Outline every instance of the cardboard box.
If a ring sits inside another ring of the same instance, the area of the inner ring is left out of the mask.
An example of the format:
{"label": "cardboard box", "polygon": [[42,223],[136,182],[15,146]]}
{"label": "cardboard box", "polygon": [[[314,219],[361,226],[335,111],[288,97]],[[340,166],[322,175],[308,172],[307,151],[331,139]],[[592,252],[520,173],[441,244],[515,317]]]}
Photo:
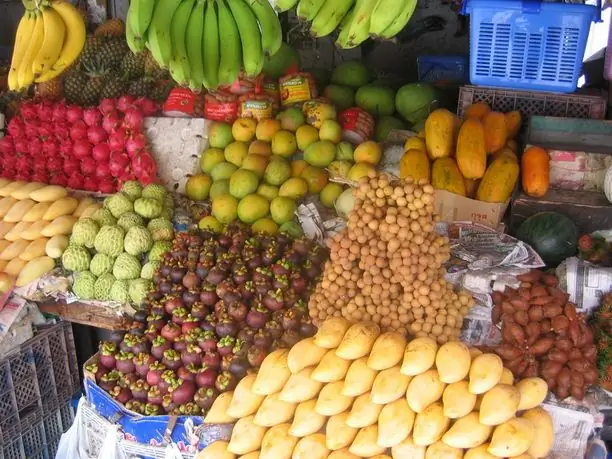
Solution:
{"label": "cardboard box", "polygon": [[[498,230],[505,212],[509,205],[510,200],[504,203],[488,203],[468,198],[443,190],[436,190],[435,211],[443,221],[468,221],[482,224]],[[403,144],[407,138],[415,135],[415,133],[407,130],[391,130],[385,145],[384,156],[380,166],[382,171],[399,176],[399,162],[403,152]]]}
{"label": "cardboard box", "polygon": [[436,213],[440,215],[441,220],[446,221],[469,221],[485,225],[495,229],[498,229],[510,201],[503,203],[489,203],[476,200],[454,194],[445,190],[436,190],[435,209]]}

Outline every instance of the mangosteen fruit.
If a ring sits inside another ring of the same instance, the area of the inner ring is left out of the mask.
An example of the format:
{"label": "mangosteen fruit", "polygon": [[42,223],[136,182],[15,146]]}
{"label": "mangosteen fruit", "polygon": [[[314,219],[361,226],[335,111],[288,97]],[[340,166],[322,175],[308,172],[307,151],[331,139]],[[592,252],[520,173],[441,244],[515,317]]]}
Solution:
{"label": "mangosteen fruit", "polygon": [[182,280],[185,275],[187,271],[186,268],[182,267],[176,267],[172,269],[170,276],[171,279],[174,284],[178,284],[182,282]]}
{"label": "mangosteen fruit", "polygon": [[157,386],[161,379],[162,373],[166,370],[166,366],[160,362],[156,361],[149,365],[149,369],[146,375],[146,382],[152,387]]}
{"label": "mangosteen fruit", "polygon": [[237,324],[235,323],[229,315],[224,315],[215,326],[215,329],[217,336],[222,337],[230,336],[231,338],[237,334],[238,330]]}
{"label": "mangosteen fruit", "polygon": [[235,343],[235,339],[231,336],[224,336],[217,342],[217,351],[221,357],[223,356],[231,354]]}
{"label": "mangosteen fruit", "polygon": [[228,314],[233,320],[237,322],[241,322],[245,321],[248,311],[247,305],[238,301],[229,304],[228,310]]}
{"label": "mangosteen fruit", "polygon": [[177,351],[173,349],[170,349],[163,352],[162,362],[169,370],[176,370],[181,367],[182,363],[181,358],[181,354]]}
{"label": "mangosteen fruit", "polygon": [[218,265],[211,268],[206,278],[206,281],[211,284],[216,285],[222,282],[227,276],[227,272],[222,270]]}
{"label": "mangosteen fruit", "polygon": [[207,314],[209,313],[209,309],[208,308],[203,302],[199,301],[197,301],[191,306],[191,310],[190,314],[196,319],[200,320],[204,319]]}
{"label": "mangosteen fruit", "polygon": [[183,302],[187,307],[191,307],[194,303],[200,299],[200,292],[199,292],[195,290],[187,290],[182,293],[181,298]]}
{"label": "mangosteen fruit", "polygon": [[197,390],[194,396],[194,402],[204,411],[210,409],[212,405],[218,394],[215,388],[211,386],[201,387]]}
{"label": "mangosteen fruit", "polygon": [[217,376],[215,383],[215,387],[220,393],[233,390],[235,387],[237,382],[237,378],[228,371],[224,371]]}
{"label": "mangosteen fruit", "polygon": [[216,285],[208,283],[202,287],[200,294],[200,300],[204,305],[209,306],[213,306],[219,299],[219,298],[216,292]]}
{"label": "mangosteen fruit", "polygon": [[247,344],[252,344],[253,342],[253,338],[255,334],[255,329],[249,326],[245,327],[244,327],[239,331],[237,335],[237,339],[243,341]]}
{"label": "mangosteen fruit", "polygon": [[197,387],[213,387],[217,376],[217,372],[215,369],[208,367],[205,365],[196,373],[195,380]]}
{"label": "mangosteen fruit", "polygon": [[260,367],[263,361],[267,355],[266,347],[258,345],[255,345],[250,347],[247,353],[247,360],[250,365],[255,368]]}
{"label": "mangosteen fruit", "polygon": [[265,324],[264,328],[270,335],[273,339],[277,339],[281,337],[284,331],[282,325],[278,322],[274,320],[270,320],[272,321],[269,321]]}
{"label": "mangosteen fruit", "polygon": [[203,366],[204,366],[215,369],[220,367],[221,357],[217,351],[206,351],[203,356],[202,358],[202,362]]}

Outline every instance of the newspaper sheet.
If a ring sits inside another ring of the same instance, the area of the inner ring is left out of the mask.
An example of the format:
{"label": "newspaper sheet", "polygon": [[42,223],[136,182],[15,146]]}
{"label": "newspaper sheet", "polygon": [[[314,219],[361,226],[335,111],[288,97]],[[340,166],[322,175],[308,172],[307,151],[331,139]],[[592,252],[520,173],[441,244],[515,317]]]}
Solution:
{"label": "newspaper sheet", "polygon": [[588,442],[589,437],[593,431],[595,424],[594,408],[590,408],[583,403],[573,402],[560,402],[554,399],[554,396],[550,396],[541,406],[552,416],[555,436],[552,452],[546,457],[549,459],[574,459],[584,458],[587,450]]}
{"label": "newspaper sheet", "polygon": [[612,268],[608,268],[595,265],[575,257],[566,260],[557,268],[556,272],[557,276],[560,280],[560,286],[569,293],[571,301],[576,304],[578,310],[589,315],[600,305],[602,295],[612,291]]}
{"label": "newspaper sheet", "polygon": [[490,294],[494,291],[503,291],[507,286],[515,288],[519,286],[516,276],[530,269],[544,266],[543,261],[531,247],[507,235],[481,224],[468,222],[439,222],[436,227],[437,232],[450,238],[451,259],[446,266],[447,271],[446,280],[471,292],[476,302],[474,307],[470,310],[463,323],[461,339],[470,345],[493,345],[499,343],[501,337],[499,329],[492,324],[491,317],[492,300]]}
{"label": "newspaper sheet", "polygon": [[315,241],[321,245],[326,245],[326,240],[334,236],[344,228],[346,227],[346,223],[342,218],[336,217],[324,220],[316,204],[312,202],[300,205],[297,210],[297,214],[298,220],[306,237]]}

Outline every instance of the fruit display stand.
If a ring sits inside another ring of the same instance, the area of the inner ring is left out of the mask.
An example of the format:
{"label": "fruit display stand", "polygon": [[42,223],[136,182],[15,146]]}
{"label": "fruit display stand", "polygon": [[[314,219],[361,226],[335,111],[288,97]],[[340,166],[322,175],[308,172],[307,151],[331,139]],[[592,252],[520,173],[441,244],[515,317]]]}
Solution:
{"label": "fruit display stand", "polygon": [[[111,422],[119,425],[125,438],[142,446],[149,445],[157,446],[171,442],[188,446],[192,449],[200,449],[217,440],[229,438],[232,428],[232,424],[218,424],[201,427],[203,419],[201,416],[176,416],[166,415],[144,416],[129,410],[122,404],[113,399],[101,388],[96,383],[95,375],[86,369],[98,361],[98,355],[96,354],[86,362],[84,369],[84,385],[86,399],[98,414]],[[198,440],[194,443],[194,434]]]}
{"label": "fruit display stand", "polygon": [[66,301],[45,301],[38,304],[41,312],[56,315],[60,317],[65,321],[113,331],[128,330],[132,321],[128,314],[119,311],[116,307],[101,303],[79,302],[66,303]]}

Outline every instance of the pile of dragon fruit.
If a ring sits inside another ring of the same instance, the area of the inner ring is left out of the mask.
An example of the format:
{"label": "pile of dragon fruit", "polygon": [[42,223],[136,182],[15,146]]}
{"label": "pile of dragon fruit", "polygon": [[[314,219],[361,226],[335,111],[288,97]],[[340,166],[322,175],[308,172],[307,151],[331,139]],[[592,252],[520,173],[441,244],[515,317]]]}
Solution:
{"label": "pile of dragon fruit", "polygon": [[2,177],[32,182],[48,183],[91,192],[112,193],[118,190],[124,181],[137,180],[145,185],[156,181],[157,165],[151,154],[147,140],[143,131],[144,117],[156,114],[159,108],[151,99],[123,96],[117,99],[103,99],[97,107],[84,108],[61,101],[24,101],[21,105],[18,115],[11,119],[7,127],[7,135],[0,139],[0,173]]}

